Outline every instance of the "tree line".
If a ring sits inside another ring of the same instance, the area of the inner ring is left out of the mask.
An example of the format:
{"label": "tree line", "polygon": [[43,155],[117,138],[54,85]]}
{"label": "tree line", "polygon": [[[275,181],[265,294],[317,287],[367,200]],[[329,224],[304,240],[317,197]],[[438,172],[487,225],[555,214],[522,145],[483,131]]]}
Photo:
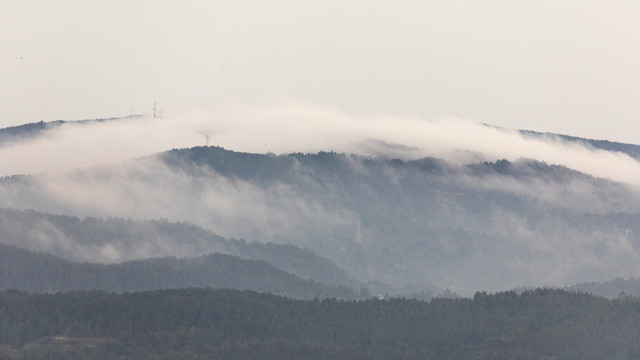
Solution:
{"label": "tree line", "polygon": [[581,293],[542,289],[523,292],[478,293],[472,298],[419,300],[399,298],[381,300],[372,298],[363,301],[330,299],[298,300],[253,291],[201,289],[180,289],[117,294],[102,292],[79,292],[48,294],[33,294],[12,290],[0,291],[0,354],[6,358],[37,359],[47,358],[158,359],[205,359],[222,358],[245,359],[428,359],[640,359],[640,301],[636,298],[607,299]]}

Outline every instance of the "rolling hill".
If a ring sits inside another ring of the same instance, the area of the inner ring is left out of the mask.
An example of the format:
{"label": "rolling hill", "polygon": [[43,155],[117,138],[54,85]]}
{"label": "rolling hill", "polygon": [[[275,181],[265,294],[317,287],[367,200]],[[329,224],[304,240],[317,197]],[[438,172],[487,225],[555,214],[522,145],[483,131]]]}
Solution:
{"label": "rolling hill", "polygon": [[[405,159],[330,152],[278,154],[243,153],[213,146],[176,149],[123,163],[82,168],[63,172],[0,178],[3,242],[47,252],[76,261],[118,262],[162,256],[195,256],[218,252],[265,261],[285,271],[331,285],[343,285],[388,283],[408,294],[446,288],[468,295],[479,289],[500,290],[524,286],[558,286],[640,275],[640,193],[636,186],[594,177],[563,166],[530,159],[458,162],[432,157]],[[633,145],[591,142],[591,146],[633,154]],[[35,216],[30,222],[17,219],[30,209],[40,214],[65,214]],[[565,137],[564,142],[590,141]],[[246,243],[223,239],[246,239]],[[525,136],[549,136],[530,133]]]}
{"label": "rolling hill", "polygon": [[[294,274],[302,279],[311,279],[328,285],[353,287],[358,284],[330,260],[318,256],[310,250],[290,245],[251,243],[241,240],[229,240],[189,223],[171,223],[167,221],[137,221],[114,218],[109,219],[87,218],[82,219],[70,216],[46,214],[30,210],[0,209],[0,244],[8,244],[58,256],[60,261],[69,261],[98,264],[103,263],[116,263],[153,257],[165,257],[170,255],[183,258],[196,258],[202,255],[213,253],[227,254],[236,258],[269,263],[284,272]],[[114,254],[123,254],[123,257],[114,257]],[[8,260],[12,257],[4,253]]]}
{"label": "rolling hill", "polygon": [[203,288],[223,288],[258,291],[284,295],[294,298],[306,299],[335,297],[342,298],[353,298],[356,294],[348,287],[330,287],[312,280],[304,280],[262,261],[244,259],[234,256],[219,253],[187,258],[166,257],[129,261],[117,264],[74,263],[52,255],[25,250],[10,245],[0,244],[0,289],[15,289],[33,292],[61,292],[98,290],[117,293],[160,289]]}

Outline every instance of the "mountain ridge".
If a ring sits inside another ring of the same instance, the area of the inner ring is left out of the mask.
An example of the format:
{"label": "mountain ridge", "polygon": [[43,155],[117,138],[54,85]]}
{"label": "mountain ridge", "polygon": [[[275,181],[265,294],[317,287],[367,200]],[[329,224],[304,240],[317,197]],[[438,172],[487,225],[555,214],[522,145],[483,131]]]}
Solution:
{"label": "mountain ridge", "polygon": [[[48,131],[58,128],[63,125],[76,124],[84,125],[88,124],[115,121],[122,121],[133,118],[139,118],[144,116],[136,114],[124,117],[115,117],[75,120],[65,120],[43,121],[0,128],[0,145],[7,143],[10,140],[22,140],[31,138],[42,135]],[[635,159],[640,159],[640,145],[631,143],[607,140],[608,139],[594,139],[556,133],[521,129],[514,129],[515,132],[525,137],[539,139],[552,138],[572,143],[576,143],[586,144],[595,149],[610,151],[614,151],[624,153]],[[504,130],[509,130],[502,127],[486,124],[482,124],[488,127]],[[394,145],[396,146],[405,147],[402,145]]]}
{"label": "mountain ridge", "polygon": [[[171,223],[186,221],[231,239],[243,239],[280,246],[293,245],[310,250],[336,264],[348,274],[365,283],[383,282],[402,289],[421,288],[426,283],[467,295],[478,289],[497,291],[523,286],[551,286],[634,276],[640,274],[640,194],[638,187],[588,175],[567,167],[531,159],[486,161],[463,163],[430,157],[413,160],[384,157],[379,158],[333,152],[270,154],[238,152],[218,147],[194,147],[172,150],[114,165],[81,168],[63,173],[0,179],[3,195],[0,206],[99,218],[168,219]],[[213,245],[196,236],[147,236],[158,231],[142,226],[135,232],[97,241],[100,254],[117,258],[211,253]],[[63,232],[45,221],[35,221],[33,237],[46,246],[58,247],[56,251],[82,254],[90,248],[77,241],[72,249]],[[229,243],[217,242],[223,250]],[[89,232],[84,241],[93,241]],[[33,231],[27,225],[21,232]],[[332,283],[331,275],[322,281]],[[185,234],[194,231],[184,227]]]}
{"label": "mountain ridge", "polygon": [[[304,249],[291,245],[248,243],[244,240],[226,239],[195,225],[187,223],[173,223],[166,221],[138,221],[114,218],[104,220],[88,217],[81,219],[74,216],[46,214],[30,210],[0,209],[0,243],[24,247],[62,257],[67,261],[102,263],[111,261],[96,254],[113,252],[117,246],[121,252],[134,254],[141,249],[140,256],[123,260],[128,261],[145,258],[144,253],[153,254],[157,257],[179,254],[190,257],[196,256],[206,253],[222,253],[246,259],[266,262],[281,270],[305,279],[311,279],[334,286],[356,286],[357,282],[329,260],[321,257],[308,249]],[[173,239],[180,239],[180,251],[176,250],[167,252],[162,252],[162,243],[168,244]],[[159,249],[154,252],[150,246],[155,246]]]}
{"label": "mountain ridge", "polygon": [[197,288],[225,288],[273,293],[301,299],[325,298],[334,297],[353,298],[354,294],[353,290],[344,286],[328,286],[310,279],[304,280],[290,273],[285,272],[268,263],[258,260],[243,259],[236,256],[217,253],[185,258],[168,257],[133,260],[116,264],[76,263],[45,253],[38,253],[10,245],[0,244],[0,289],[11,289],[24,290],[37,293],[46,292],[92,291],[97,290],[117,293],[164,289]]}

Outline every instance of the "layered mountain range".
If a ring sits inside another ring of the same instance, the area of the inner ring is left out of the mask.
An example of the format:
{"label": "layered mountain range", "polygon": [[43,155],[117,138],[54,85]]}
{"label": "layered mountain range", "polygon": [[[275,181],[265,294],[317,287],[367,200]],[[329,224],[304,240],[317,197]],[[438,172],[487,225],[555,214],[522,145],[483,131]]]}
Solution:
{"label": "layered mountain range", "polygon": [[[371,294],[435,294],[445,289],[467,296],[477,290],[493,291],[535,286],[561,286],[636,277],[640,272],[640,193],[637,186],[591,175],[564,166],[534,159],[458,161],[434,157],[401,157],[403,146],[378,142],[376,155],[328,152],[274,154],[238,152],[215,146],[175,149],[123,162],[27,175],[6,176],[0,180],[0,243],[57,256],[66,265],[91,262],[105,280],[113,269],[134,268],[135,261],[153,258],[173,275],[158,287],[180,287],[178,280],[193,263],[223,262],[220,254],[260,264],[324,287],[302,294],[275,288],[238,287],[302,297]],[[522,131],[518,136],[560,142],[636,159],[639,146]],[[54,126],[59,132],[65,122],[53,125],[39,124],[0,130],[3,146],[40,139]],[[234,287],[232,282],[185,282],[181,285]],[[105,288],[95,285],[96,290],[131,291],[136,287]],[[213,265],[199,269],[225,273]],[[328,291],[342,287],[352,289],[342,293]],[[16,283],[6,280],[3,286],[16,287]],[[16,249],[3,247],[5,255]]]}

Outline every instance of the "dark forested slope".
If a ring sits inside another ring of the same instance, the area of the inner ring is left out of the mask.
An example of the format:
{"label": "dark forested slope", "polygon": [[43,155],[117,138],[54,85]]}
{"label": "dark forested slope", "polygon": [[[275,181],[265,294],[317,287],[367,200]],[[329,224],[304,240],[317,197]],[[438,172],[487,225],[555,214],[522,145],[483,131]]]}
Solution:
{"label": "dark forested slope", "polygon": [[494,294],[478,293],[471,299],[436,299],[426,302],[405,299],[371,300],[357,302],[330,300],[299,301],[263,294],[226,290],[186,289],[131,293],[117,295],[100,292],[36,295],[13,291],[0,291],[0,353],[6,358],[42,359],[47,358],[92,358],[115,359],[149,358],[160,359],[203,359],[218,358],[251,359],[540,359],[637,359],[640,355],[640,302],[636,299],[612,300],[556,290],[535,290],[522,293],[507,292]]}
{"label": "dark forested slope", "polygon": [[165,257],[131,261],[110,265],[86,263],[74,263],[51,255],[33,252],[8,245],[0,244],[0,289],[16,289],[37,292],[53,292],[79,290],[102,290],[112,292],[122,292],[174,288],[200,287],[245,289],[284,295],[296,298],[315,298],[338,297],[351,298],[356,294],[348,287],[330,287],[312,280],[303,280],[262,261],[242,259],[235,256],[220,254],[213,254],[188,258]]}

